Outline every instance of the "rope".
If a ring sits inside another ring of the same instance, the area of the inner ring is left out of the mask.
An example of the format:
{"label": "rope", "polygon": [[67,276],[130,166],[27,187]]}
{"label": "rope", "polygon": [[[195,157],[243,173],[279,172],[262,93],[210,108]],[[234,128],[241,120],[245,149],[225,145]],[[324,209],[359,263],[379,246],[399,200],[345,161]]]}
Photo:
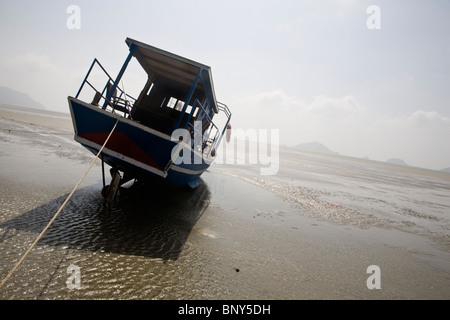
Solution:
{"label": "rope", "polygon": [[0,290],[4,285],[14,273],[34,247],[57,217],[67,203],[93,166],[98,157],[107,143],[115,129],[120,119],[117,120],[108,136],[96,156],[91,163],[89,167],[79,181],[72,191],[47,225],[38,236],[31,246],[29,248],[5,278],[0,285]]}

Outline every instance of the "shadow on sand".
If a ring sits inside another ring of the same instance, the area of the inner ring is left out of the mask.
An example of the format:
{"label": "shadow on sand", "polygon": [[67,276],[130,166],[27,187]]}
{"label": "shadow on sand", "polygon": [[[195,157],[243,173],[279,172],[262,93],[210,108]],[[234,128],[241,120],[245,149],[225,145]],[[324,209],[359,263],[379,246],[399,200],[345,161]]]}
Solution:
{"label": "shadow on sand", "polygon": [[[127,255],[136,255],[175,261],[179,256],[190,233],[195,224],[207,208],[211,194],[206,183],[202,182],[196,189],[156,189],[136,184],[127,189],[121,189],[118,197],[111,203],[106,203],[100,193],[99,185],[87,187],[77,190],[60,214],[37,245],[43,244],[74,249],[108,252]],[[10,230],[14,229],[39,234],[47,224],[67,197],[65,195],[23,214],[0,225],[6,231],[0,237],[0,243]]]}

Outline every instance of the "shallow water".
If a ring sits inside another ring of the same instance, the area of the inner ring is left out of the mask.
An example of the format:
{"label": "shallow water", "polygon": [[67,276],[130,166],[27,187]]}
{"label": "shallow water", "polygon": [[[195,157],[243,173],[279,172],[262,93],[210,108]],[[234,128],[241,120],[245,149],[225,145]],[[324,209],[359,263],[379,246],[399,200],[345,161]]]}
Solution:
{"label": "shallow water", "polygon": [[[212,200],[208,182],[204,183],[196,190],[158,191],[137,187],[123,190],[114,203],[106,204],[99,194],[102,185],[95,185],[78,190],[30,255],[2,292],[2,298],[32,299],[37,298],[52,299],[56,298],[181,299],[288,298],[294,289],[286,290],[285,286],[274,286],[274,278],[281,276],[273,268],[280,263],[279,259],[280,251],[274,258],[272,249],[266,250],[274,239],[268,238],[264,229],[280,223],[287,212],[282,210],[287,205],[270,194],[255,203],[257,209],[251,206],[240,206],[240,201],[233,203],[224,198],[228,205],[223,209]],[[12,265],[51,218],[66,197],[62,196],[5,222],[1,224],[0,248],[5,266]],[[69,290],[66,285],[68,277],[67,268],[73,264],[81,268],[81,290]],[[207,172],[206,177],[216,191],[231,187],[236,190],[234,183],[226,180],[217,181]],[[247,191],[262,194],[260,189],[249,185]],[[254,224],[251,231],[245,231],[249,223]],[[283,277],[290,273],[284,270]],[[270,209],[278,203],[277,209]],[[226,196],[234,196],[229,191]],[[263,236],[262,242],[257,236]],[[218,219],[223,214],[225,219]],[[257,217],[260,223],[255,223]]]}
{"label": "shallow water", "polygon": [[392,229],[425,236],[440,245],[443,250],[450,252],[450,174],[426,169],[399,166],[368,160],[306,152],[286,148],[281,150],[281,163],[279,172],[272,176],[259,176],[256,168],[237,166],[220,167],[220,173],[237,177],[271,191],[287,201],[296,204],[302,215],[312,218],[344,225],[350,225],[365,229],[373,227]]}
{"label": "shallow water", "polygon": [[[99,298],[113,297],[116,290],[121,291],[131,286],[140,291],[139,298],[145,298],[146,287],[139,278],[155,272],[154,267],[161,268],[170,260],[177,260],[195,223],[203,214],[208,204],[210,193],[205,183],[195,190],[181,190],[177,192],[162,192],[136,186],[128,190],[122,190],[122,194],[113,203],[105,203],[99,192],[101,185],[96,185],[78,190],[39,242],[39,247],[33,255],[24,265],[23,270],[55,269],[50,273],[54,279],[37,274],[32,277],[32,272],[28,272],[26,281],[33,281],[35,285],[40,297],[51,298],[59,297],[60,291],[67,294],[63,280],[68,279],[63,270],[71,264],[77,264],[83,271],[83,288],[89,292],[88,296]],[[30,243],[27,239],[34,235],[39,234],[65,199],[65,195],[27,212],[0,225],[2,242],[3,254],[15,256],[23,252]],[[44,253],[47,259],[41,260],[35,258],[47,251],[59,258],[51,259]],[[53,281],[59,282],[55,292],[48,287],[54,286]],[[105,291],[100,288],[104,285],[108,285],[109,289]],[[29,298],[37,293],[32,289]],[[155,286],[154,279],[148,285]],[[124,297],[131,298],[126,293]],[[174,196],[178,201],[173,201]],[[94,280],[94,285],[89,282]],[[9,242],[14,240],[15,244]]]}

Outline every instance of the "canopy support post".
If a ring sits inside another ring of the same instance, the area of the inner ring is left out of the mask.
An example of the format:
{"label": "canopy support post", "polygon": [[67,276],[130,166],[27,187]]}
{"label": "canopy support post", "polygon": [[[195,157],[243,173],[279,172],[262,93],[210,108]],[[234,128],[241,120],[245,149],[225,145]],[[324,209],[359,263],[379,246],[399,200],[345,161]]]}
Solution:
{"label": "canopy support post", "polygon": [[107,91],[107,95],[103,106],[102,109],[106,109],[106,108],[110,102],[112,96],[117,88],[118,85],[134,53],[137,48],[136,44],[131,44],[129,51],[130,49],[130,51],[118,75],[112,86],[111,90]]}
{"label": "canopy support post", "polygon": [[202,70],[203,69],[200,69],[191,87],[182,109],[180,115],[177,120],[173,128],[173,130],[175,130],[179,128],[183,117],[188,106],[190,101],[191,100],[197,85],[200,78],[200,74]]}

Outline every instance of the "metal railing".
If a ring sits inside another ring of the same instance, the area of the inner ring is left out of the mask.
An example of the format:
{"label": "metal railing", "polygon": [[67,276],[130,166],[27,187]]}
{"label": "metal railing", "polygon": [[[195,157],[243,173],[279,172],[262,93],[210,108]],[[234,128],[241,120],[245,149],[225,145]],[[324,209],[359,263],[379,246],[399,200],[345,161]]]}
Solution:
{"label": "metal railing", "polygon": [[[89,85],[95,92],[95,94],[91,104],[99,106],[101,105],[100,101],[102,100],[107,103],[108,106],[112,108],[112,113],[115,113],[115,111],[119,111],[129,115],[131,118],[131,109],[136,101],[136,99],[129,95],[117,85],[116,90],[109,101],[105,98],[108,94],[108,90],[113,86],[114,80],[96,58],[95,58],[90,67],[79,89],[75,98],[78,98],[81,93],[83,89],[85,84]],[[106,83],[101,92],[89,81],[89,77],[96,64],[99,66],[108,79],[107,79]],[[117,91],[121,93],[117,97]]]}
{"label": "metal railing", "polygon": [[215,152],[217,146],[220,142],[227,128],[231,118],[231,113],[228,107],[224,104],[217,102],[218,104],[219,111],[223,112],[227,118],[227,120],[222,131],[222,133],[212,119],[208,114],[203,106],[197,98],[192,107],[191,114],[192,114],[197,104],[204,113],[207,118],[209,125],[205,132],[202,132],[203,126],[199,129],[194,125],[189,122],[190,116],[187,121],[187,125],[192,129],[191,133],[192,133],[194,139],[191,140],[195,149],[195,135],[200,135],[202,138],[201,152],[210,155],[215,156],[210,153]]}
{"label": "metal railing", "polygon": [[227,120],[227,121],[224,127],[222,132],[222,136],[224,135],[227,128],[228,128],[228,124],[230,123],[231,117],[232,114],[227,105],[224,104],[220,102],[217,102],[217,104],[220,112],[221,111],[226,114]]}

